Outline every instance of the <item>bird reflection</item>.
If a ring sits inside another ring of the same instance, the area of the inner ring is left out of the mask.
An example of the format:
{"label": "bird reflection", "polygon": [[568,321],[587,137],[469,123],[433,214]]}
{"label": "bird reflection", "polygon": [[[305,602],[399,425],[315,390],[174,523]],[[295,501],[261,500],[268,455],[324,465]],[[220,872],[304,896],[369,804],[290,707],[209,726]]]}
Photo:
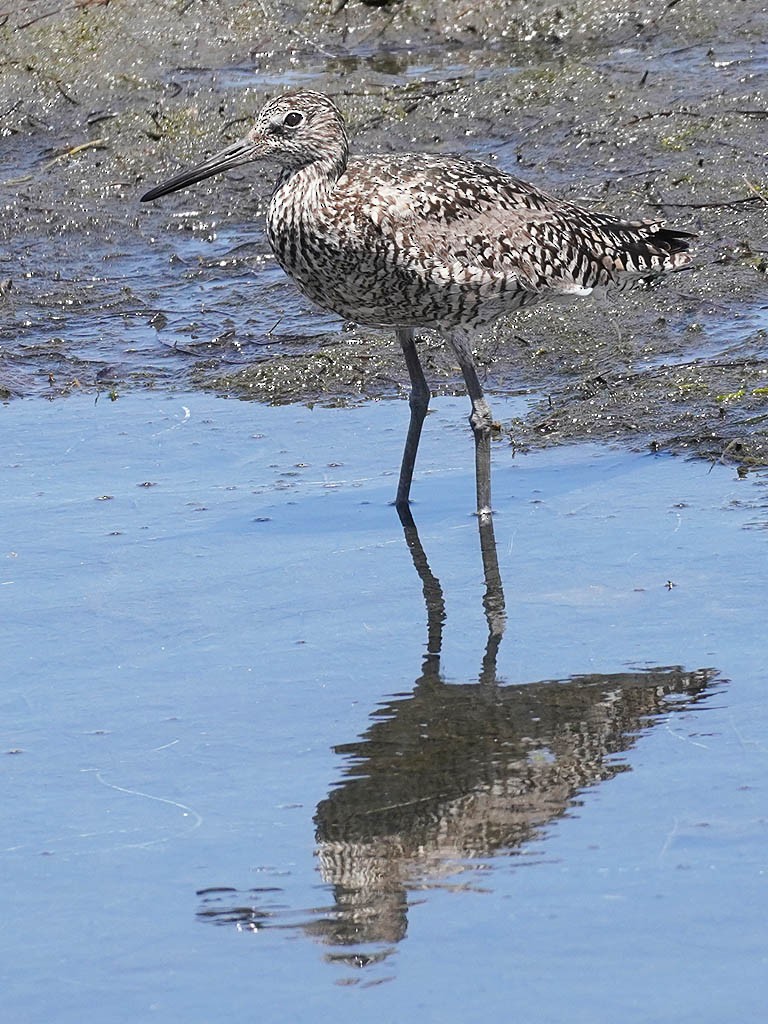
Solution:
{"label": "bird reflection", "polygon": [[323,880],[332,888],[333,904],[305,912],[303,921],[286,922],[284,909],[266,893],[251,891],[245,901],[234,891],[206,890],[200,917],[258,930],[263,927],[295,927],[335,948],[329,959],[358,967],[383,959],[406,934],[409,906],[419,891],[434,885],[470,885],[479,860],[517,852],[568,811],[581,791],[628,769],[614,756],[633,747],[638,735],[667,713],[690,708],[707,694],[717,673],[708,669],[689,671],[674,667],[606,675],[586,675],[507,686],[497,681],[496,661],[507,617],[492,523],[489,517],[477,517],[485,581],[484,608],[489,631],[476,682],[446,683],[439,668],[446,606],[440,582],[432,571],[409,510],[401,514],[405,538],[422,585],[427,613],[427,645],[421,672],[409,694],[391,698],[371,713],[371,724],[359,740],[334,748],[347,761],[342,780],[317,807],[315,818],[318,863]]}

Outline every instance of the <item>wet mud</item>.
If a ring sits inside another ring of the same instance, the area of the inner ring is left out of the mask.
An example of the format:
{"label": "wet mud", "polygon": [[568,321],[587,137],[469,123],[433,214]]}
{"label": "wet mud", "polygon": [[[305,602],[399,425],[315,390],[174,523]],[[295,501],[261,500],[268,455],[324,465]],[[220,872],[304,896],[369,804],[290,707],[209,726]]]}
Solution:
{"label": "wet mud", "polygon": [[[392,334],[358,328],[309,307],[275,265],[262,232],[270,179],[260,169],[244,169],[145,209],[137,200],[146,187],[241,135],[265,98],[290,87],[307,86],[333,94],[348,117],[357,151],[429,150],[488,160],[563,197],[628,216],[650,216],[698,233],[693,267],[646,292],[538,308],[497,324],[477,341],[488,393],[531,395],[529,413],[501,429],[516,446],[533,447],[587,438],[683,451],[734,461],[745,468],[768,463],[768,181],[766,177],[768,16],[758,0],[538,2],[342,2],[283,3],[30,0],[0,9],[0,314],[0,393],[6,399],[90,390],[115,397],[129,388],[190,385],[262,401],[342,403],[405,394],[406,375]],[[458,370],[436,338],[424,337],[424,363],[435,392],[461,391]]]}

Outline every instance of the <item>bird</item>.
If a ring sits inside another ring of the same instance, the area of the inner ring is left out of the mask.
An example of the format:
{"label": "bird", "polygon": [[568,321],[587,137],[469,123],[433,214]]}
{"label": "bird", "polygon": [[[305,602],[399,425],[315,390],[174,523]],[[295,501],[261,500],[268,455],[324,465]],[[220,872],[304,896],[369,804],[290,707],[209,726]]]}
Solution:
{"label": "bird", "polygon": [[470,420],[475,446],[476,509],[479,517],[491,516],[491,442],[493,418],[477,373],[471,345],[475,332],[505,314],[557,296],[583,296],[612,287],[625,289],[690,263],[689,240],[697,236],[651,219],[626,220],[560,199],[493,166],[473,160],[429,153],[353,155],[344,119],[334,99],[314,90],[282,93],[266,102],[245,137],[142,194],[141,202],[149,202],[251,161],[275,165],[277,173],[266,215],[266,234],[277,261],[309,300],[351,322],[395,329],[410,379],[410,416],[394,505],[401,514],[409,507],[411,486],[422,427],[431,397],[416,347],[417,330],[434,329],[449,343],[459,363],[471,404]]}

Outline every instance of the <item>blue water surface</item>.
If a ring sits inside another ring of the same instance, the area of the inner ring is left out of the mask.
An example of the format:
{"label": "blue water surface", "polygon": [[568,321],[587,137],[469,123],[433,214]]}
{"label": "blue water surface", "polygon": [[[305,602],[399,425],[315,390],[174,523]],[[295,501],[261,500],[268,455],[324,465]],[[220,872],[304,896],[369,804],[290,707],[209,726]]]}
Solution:
{"label": "blue water surface", "polygon": [[[517,456],[503,441],[494,446],[494,523],[507,626],[495,658],[483,599],[487,592],[473,503],[472,454],[464,401],[440,398],[427,421],[412,505],[421,547],[446,603],[443,624],[391,504],[408,405],[385,401],[354,409],[273,408],[201,394],[147,393],[5,404],[0,465],[0,637],[3,656],[3,768],[0,966],[5,1019],[33,1023],[169,1021],[471,1021],[496,1017],[547,1024],[759,1021],[766,1005],[766,807],[766,490],[761,477],[739,478],[731,467],[585,446]],[[441,650],[428,656],[428,617],[440,624]]]}

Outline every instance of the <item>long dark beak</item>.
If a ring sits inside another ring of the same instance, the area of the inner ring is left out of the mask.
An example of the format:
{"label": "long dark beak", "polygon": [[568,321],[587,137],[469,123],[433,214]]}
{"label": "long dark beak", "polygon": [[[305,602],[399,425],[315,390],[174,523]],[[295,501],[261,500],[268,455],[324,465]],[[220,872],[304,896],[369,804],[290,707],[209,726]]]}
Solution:
{"label": "long dark beak", "polygon": [[244,138],[224,149],[200,164],[183,172],[146,192],[141,198],[140,202],[146,202],[154,200],[162,196],[185,188],[221,172],[246,163],[254,159],[256,154],[256,148],[251,140]]}

